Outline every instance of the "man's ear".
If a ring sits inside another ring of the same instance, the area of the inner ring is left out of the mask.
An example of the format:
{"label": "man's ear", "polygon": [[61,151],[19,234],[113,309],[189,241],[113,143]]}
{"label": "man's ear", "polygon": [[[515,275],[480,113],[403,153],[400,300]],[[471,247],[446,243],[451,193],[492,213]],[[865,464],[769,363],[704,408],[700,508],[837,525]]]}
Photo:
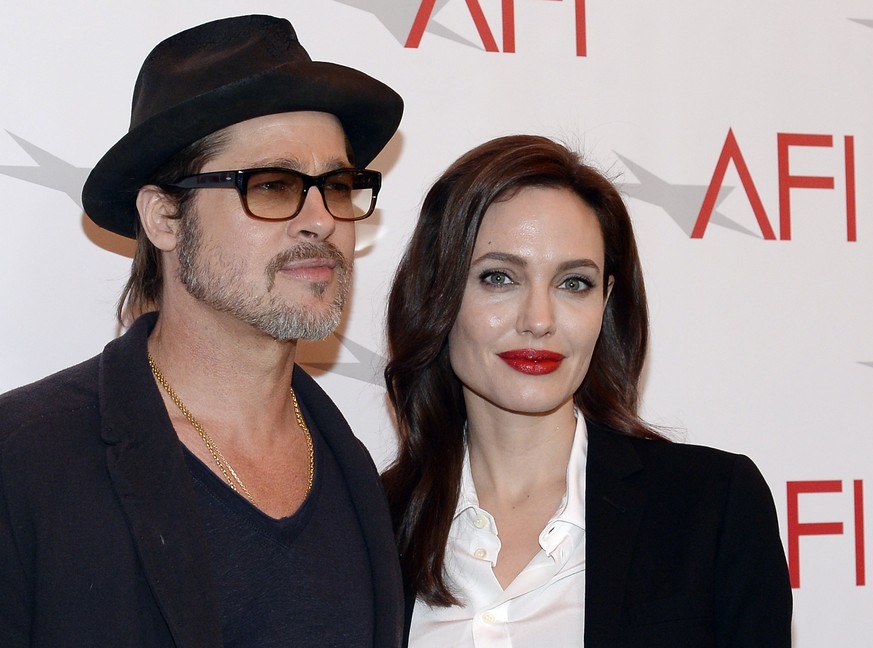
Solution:
{"label": "man's ear", "polygon": [[169,196],[159,187],[155,185],[145,185],[138,190],[136,205],[142,227],[149,240],[159,251],[170,251],[176,248],[179,225],[176,201]]}

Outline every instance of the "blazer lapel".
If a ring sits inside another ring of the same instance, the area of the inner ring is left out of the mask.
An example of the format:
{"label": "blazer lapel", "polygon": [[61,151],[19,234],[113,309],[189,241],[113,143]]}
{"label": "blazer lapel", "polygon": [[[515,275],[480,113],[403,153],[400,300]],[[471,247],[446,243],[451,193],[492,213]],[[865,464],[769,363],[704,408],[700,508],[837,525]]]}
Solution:
{"label": "blazer lapel", "polygon": [[619,623],[623,606],[629,565],[637,540],[639,526],[646,499],[646,495],[624,482],[625,478],[643,469],[642,465],[628,438],[586,420],[589,440],[586,479],[586,576],[585,609],[585,647],[590,648],[609,647],[612,643],[612,634]]}
{"label": "blazer lapel", "polygon": [[107,444],[107,468],[124,512],[147,580],[177,646],[187,648],[218,648],[223,645],[220,617],[204,533],[198,516],[194,493],[178,440],[150,372],[146,359],[146,340],[157,316],[146,316],[137,321],[127,334],[107,345],[101,357],[100,374],[100,401],[103,439]]}
{"label": "blazer lapel", "polygon": [[292,381],[293,386],[306,413],[314,420],[322,437],[330,448],[346,482],[360,525],[370,560],[374,589],[375,623],[374,644],[377,648],[401,646],[403,632],[403,611],[404,605],[401,574],[390,516],[377,471],[364,445],[355,437],[336,406],[314,380],[299,367],[295,366]]}

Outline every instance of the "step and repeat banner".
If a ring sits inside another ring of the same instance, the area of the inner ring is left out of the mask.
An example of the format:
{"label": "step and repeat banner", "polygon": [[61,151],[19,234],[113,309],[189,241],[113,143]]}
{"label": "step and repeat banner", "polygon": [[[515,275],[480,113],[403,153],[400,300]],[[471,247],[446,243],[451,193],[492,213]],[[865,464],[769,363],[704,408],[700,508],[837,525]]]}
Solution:
{"label": "step and repeat banner", "polygon": [[407,101],[400,131],[372,166],[385,174],[377,215],[359,225],[353,298],[337,335],[302,348],[300,359],[334,398],[382,467],[389,461],[395,442],[382,384],[384,298],[426,188],[457,155],[494,136],[522,132],[550,135],[574,146],[622,187],[636,226],[651,302],[652,336],[644,383],[644,416],[678,439],[751,455],[765,475],[776,499],[795,595],[794,645],[798,648],[867,648],[873,640],[873,415],[873,7],[869,0],[775,0],[620,2],[605,0],[351,0],[84,2],[6,2],[0,27],[0,392],[21,385],[92,356],[120,332],[113,311],[133,254],[130,242],[95,228],[82,213],[79,194],[88,170],[127,129],[132,87],[141,62],[157,41],[197,23],[241,13],[268,13],[289,18],[312,57],[357,67],[392,85]]}

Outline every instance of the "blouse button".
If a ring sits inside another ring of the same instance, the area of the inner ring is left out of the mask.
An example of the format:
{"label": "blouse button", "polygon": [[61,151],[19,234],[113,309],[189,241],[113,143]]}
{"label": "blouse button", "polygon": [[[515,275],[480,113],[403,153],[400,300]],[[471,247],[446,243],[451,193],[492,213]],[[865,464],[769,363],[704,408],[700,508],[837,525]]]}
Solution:
{"label": "blouse button", "polygon": [[481,529],[485,527],[487,523],[487,518],[482,514],[476,516],[474,520],[474,524],[476,528]]}
{"label": "blouse button", "polygon": [[482,548],[477,548],[474,553],[474,557],[478,559],[483,559],[485,558],[487,554],[486,550]]}
{"label": "blouse button", "polygon": [[487,624],[492,624],[496,623],[497,620],[494,615],[490,612],[485,612],[482,616],[483,621]]}

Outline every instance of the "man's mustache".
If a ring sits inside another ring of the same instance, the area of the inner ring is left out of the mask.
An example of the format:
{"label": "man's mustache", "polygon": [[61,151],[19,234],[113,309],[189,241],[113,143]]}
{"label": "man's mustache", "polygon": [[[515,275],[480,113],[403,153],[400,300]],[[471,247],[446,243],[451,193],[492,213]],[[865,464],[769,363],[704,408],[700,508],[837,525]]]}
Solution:
{"label": "man's mustache", "polygon": [[349,272],[350,264],[347,258],[331,243],[323,241],[321,242],[304,242],[279,253],[269,262],[266,270],[271,283],[275,278],[276,274],[284,267],[291,263],[313,259],[324,259],[333,261],[339,273]]}

